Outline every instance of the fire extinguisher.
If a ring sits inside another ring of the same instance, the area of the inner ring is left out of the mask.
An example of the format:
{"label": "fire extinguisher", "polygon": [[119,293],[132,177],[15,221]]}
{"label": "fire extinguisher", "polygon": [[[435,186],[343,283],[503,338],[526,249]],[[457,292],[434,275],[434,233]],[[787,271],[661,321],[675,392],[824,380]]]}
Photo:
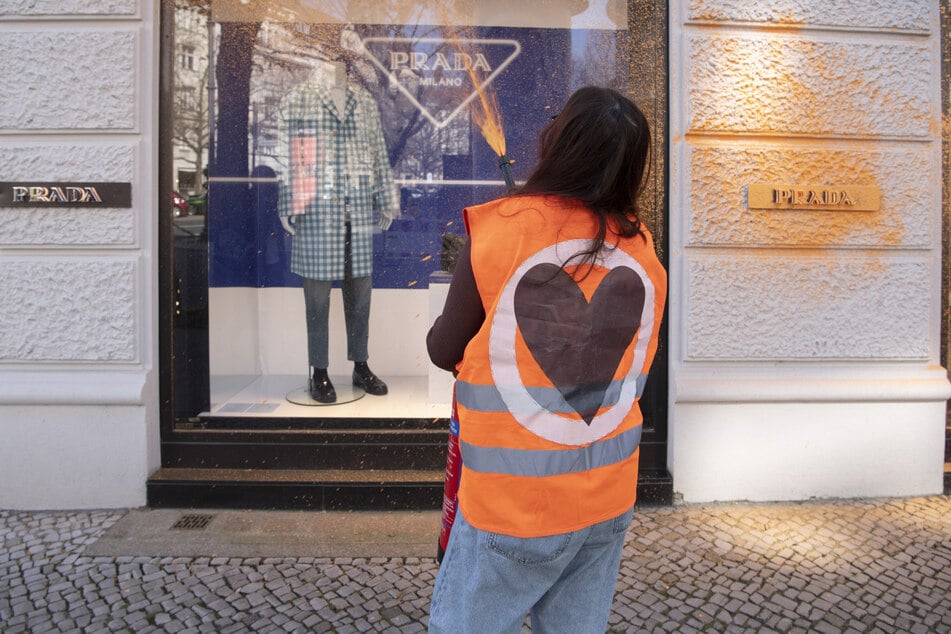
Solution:
{"label": "fire extinguisher", "polygon": [[437,547],[437,563],[441,563],[445,554],[457,510],[459,484],[461,473],[462,460],[459,442],[459,424],[456,401],[455,385],[453,391],[449,427],[444,492],[442,507],[441,526]]}

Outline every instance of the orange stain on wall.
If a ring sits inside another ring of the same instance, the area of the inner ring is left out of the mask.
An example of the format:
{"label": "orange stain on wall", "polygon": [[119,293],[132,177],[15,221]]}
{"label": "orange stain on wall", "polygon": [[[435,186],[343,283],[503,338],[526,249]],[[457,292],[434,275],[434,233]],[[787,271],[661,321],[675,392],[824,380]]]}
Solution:
{"label": "orange stain on wall", "polygon": [[[788,221],[784,235],[774,236],[781,242],[801,243],[801,232],[810,232],[814,244],[804,245],[830,248],[848,246],[852,235],[872,233],[876,238],[876,246],[889,247],[901,245],[905,231],[900,210],[893,202],[905,199],[904,193],[889,190],[890,183],[881,183],[879,175],[870,164],[860,161],[848,162],[841,159],[827,169],[821,182],[815,182],[816,166],[803,164],[776,165],[772,171],[779,182],[808,186],[860,185],[878,187],[884,197],[879,212],[824,211],[783,211],[749,210],[751,222],[762,225],[767,214],[785,213]],[[770,68],[773,72],[776,92],[767,99],[751,94],[745,96],[745,105],[760,114],[765,129],[774,118],[766,109],[774,106],[794,104],[789,115],[795,116],[797,129],[815,131],[816,137],[807,141],[808,150],[828,150],[844,156],[842,140],[828,136],[829,121],[824,120],[827,110],[813,106],[820,100],[828,100],[829,95],[819,94],[811,87],[818,85],[837,85],[846,88],[839,90],[838,95],[866,95],[869,88],[860,75],[852,72],[852,63],[845,52],[831,48],[821,54],[816,51],[816,43],[803,43],[803,53],[797,61],[788,59],[789,47],[776,40],[765,45],[766,54],[763,59],[749,61]],[[860,138],[875,128],[874,110],[857,104],[842,103],[841,107],[848,110],[848,121]],[[888,141],[872,142],[862,145],[863,154],[889,147]],[[775,19],[787,26],[796,23],[791,16],[780,16]],[[884,95],[871,101],[883,101],[887,108],[888,96]],[[789,130],[764,130],[762,132],[784,134]]]}

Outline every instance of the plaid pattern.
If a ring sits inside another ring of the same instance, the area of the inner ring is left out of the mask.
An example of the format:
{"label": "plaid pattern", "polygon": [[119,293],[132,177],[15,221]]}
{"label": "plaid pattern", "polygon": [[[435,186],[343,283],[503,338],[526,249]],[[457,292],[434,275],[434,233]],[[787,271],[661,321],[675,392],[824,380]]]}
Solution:
{"label": "plaid pattern", "polygon": [[288,158],[288,173],[280,185],[279,212],[282,216],[294,216],[295,235],[292,244],[291,271],[306,278],[318,280],[344,279],[346,221],[351,223],[352,277],[364,277],[372,274],[372,239],[374,224],[374,211],[383,211],[394,217],[399,215],[399,198],[390,167],[377,105],[368,91],[353,82],[349,83],[342,117],[333,101],[329,84],[313,78],[292,90],[282,103],[282,155]]}

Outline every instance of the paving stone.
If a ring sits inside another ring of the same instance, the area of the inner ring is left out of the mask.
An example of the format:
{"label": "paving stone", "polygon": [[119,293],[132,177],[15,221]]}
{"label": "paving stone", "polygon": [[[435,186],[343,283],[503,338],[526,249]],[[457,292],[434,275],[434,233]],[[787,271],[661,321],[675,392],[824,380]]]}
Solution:
{"label": "paving stone", "polygon": [[[938,496],[900,500],[758,505],[705,505],[640,509],[626,543],[610,625],[611,632],[894,632],[951,632],[951,498]],[[83,550],[123,516],[122,512],[61,512],[33,513],[0,511],[0,618],[5,632],[74,632],[97,631],[171,632],[424,632],[437,565],[428,558],[200,557],[86,556]]]}

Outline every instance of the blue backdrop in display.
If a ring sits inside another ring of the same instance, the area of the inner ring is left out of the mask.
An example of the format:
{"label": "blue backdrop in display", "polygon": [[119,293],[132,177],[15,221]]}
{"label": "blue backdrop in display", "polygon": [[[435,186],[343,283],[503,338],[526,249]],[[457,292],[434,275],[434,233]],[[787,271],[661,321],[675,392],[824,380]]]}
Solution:
{"label": "blue backdrop in display", "polygon": [[[624,50],[625,31],[583,31],[559,29],[496,28],[475,28],[472,37],[496,40],[514,40],[522,47],[518,55],[498,74],[491,86],[498,98],[509,157],[514,160],[513,170],[516,180],[524,179],[537,159],[537,139],[540,130],[550,121],[573,90],[586,83],[597,83],[623,89],[625,80],[619,52]],[[502,181],[497,157],[474,124],[469,126],[468,154],[444,155],[441,159],[444,181],[475,181],[471,184],[441,184],[438,178],[420,185],[417,179],[401,185],[401,215],[388,230],[374,236],[374,263],[373,284],[375,288],[427,288],[429,274],[439,269],[443,232],[464,233],[461,209],[503,195],[503,185],[477,183],[481,181]],[[252,170],[250,186],[214,180],[217,175],[233,180],[235,175],[211,173],[209,200],[209,286],[301,287],[300,277],[289,272],[291,236],[284,231],[277,213],[277,184],[268,181],[278,174],[270,167],[259,165]],[[434,135],[437,127],[428,121],[415,134]],[[378,99],[384,121],[389,113],[384,111],[393,100]],[[227,122],[218,121],[218,130],[227,130]]]}

